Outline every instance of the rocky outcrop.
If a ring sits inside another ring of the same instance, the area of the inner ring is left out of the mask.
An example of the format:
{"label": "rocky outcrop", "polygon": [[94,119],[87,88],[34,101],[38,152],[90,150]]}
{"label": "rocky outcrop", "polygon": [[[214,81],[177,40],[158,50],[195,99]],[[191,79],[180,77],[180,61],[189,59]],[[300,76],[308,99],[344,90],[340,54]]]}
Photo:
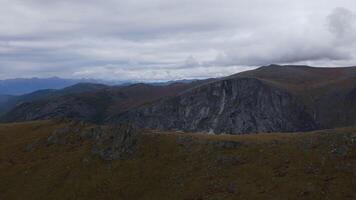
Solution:
{"label": "rocky outcrop", "polygon": [[93,154],[98,155],[105,160],[112,160],[123,159],[128,157],[133,154],[139,139],[140,133],[138,130],[133,127],[126,124],[117,125],[103,128],[104,127],[93,128],[87,132],[94,142],[91,150]]}
{"label": "rocky outcrop", "polygon": [[91,153],[98,156],[104,160],[112,160],[123,159],[127,158],[133,154],[136,148],[139,139],[141,134],[139,130],[129,125],[125,124],[120,124],[112,126],[98,126],[87,128],[85,126],[81,126],[77,123],[73,124],[70,124],[64,127],[57,129],[48,137],[47,141],[47,145],[64,145],[74,140],[77,141],[83,141],[88,140],[92,141]]}
{"label": "rocky outcrop", "polygon": [[143,128],[168,129],[175,129],[187,131],[203,131],[220,134],[220,133],[241,134],[263,132],[306,131],[316,129],[317,126],[313,119],[308,113],[304,105],[295,97],[285,90],[275,87],[257,79],[249,78],[240,78],[219,81],[191,89],[175,97],[158,101],[127,112],[118,116],[115,121],[118,122],[129,122]]}

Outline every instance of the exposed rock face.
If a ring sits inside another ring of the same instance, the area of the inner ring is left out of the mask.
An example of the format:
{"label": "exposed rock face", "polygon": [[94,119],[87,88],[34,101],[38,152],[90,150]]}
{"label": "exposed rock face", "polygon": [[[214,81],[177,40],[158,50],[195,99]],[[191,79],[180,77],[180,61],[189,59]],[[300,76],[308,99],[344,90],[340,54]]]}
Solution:
{"label": "exposed rock face", "polygon": [[312,118],[307,112],[305,106],[296,98],[284,90],[269,85],[260,80],[251,78],[234,79],[224,80],[208,84],[192,89],[172,98],[161,100],[150,105],[141,107],[123,114],[117,117],[117,121],[128,121],[135,124],[140,127],[148,128],[167,129],[177,129],[187,131],[205,131],[215,133],[226,133],[239,134],[263,132],[306,131],[316,129],[316,124]]}

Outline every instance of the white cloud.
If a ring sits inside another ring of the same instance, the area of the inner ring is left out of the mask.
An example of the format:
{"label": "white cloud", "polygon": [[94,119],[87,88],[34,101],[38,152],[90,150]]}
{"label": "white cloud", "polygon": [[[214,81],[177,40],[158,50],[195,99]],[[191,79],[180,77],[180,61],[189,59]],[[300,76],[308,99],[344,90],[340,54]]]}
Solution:
{"label": "white cloud", "polygon": [[321,0],[309,1],[305,0],[290,2],[279,0],[252,0],[248,1],[226,0],[173,0],[169,1],[159,0],[134,0],[130,1],[116,0],[101,1],[97,0],[68,0],[58,1],[36,0],[0,0],[0,78],[39,76],[83,77],[117,79],[154,80],[189,78],[202,78],[220,76],[272,63],[287,64],[293,63],[329,66],[355,65],[355,11],[349,8],[356,8],[356,1],[348,0],[332,1]]}

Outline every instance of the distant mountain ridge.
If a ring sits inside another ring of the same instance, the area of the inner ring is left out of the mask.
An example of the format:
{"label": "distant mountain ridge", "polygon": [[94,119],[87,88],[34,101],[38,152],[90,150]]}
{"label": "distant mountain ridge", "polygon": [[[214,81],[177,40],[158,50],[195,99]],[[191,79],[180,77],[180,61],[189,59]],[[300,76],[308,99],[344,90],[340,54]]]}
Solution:
{"label": "distant mountain ridge", "polygon": [[117,85],[122,84],[127,82],[123,81],[107,81],[92,79],[66,79],[55,77],[49,78],[20,78],[12,79],[0,80],[0,95],[21,95],[33,92],[40,90],[49,89],[62,89],[78,83],[96,83],[110,85]]}

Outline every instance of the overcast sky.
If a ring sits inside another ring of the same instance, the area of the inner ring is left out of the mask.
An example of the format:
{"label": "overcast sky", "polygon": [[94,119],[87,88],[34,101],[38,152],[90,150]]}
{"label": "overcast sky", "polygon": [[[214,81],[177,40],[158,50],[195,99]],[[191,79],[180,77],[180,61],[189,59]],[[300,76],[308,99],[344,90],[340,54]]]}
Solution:
{"label": "overcast sky", "polygon": [[134,80],[167,80],[189,78],[201,78],[222,76],[268,64],[307,64],[317,66],[347,66],[356,65],[356,0],[300,0],[296,1],[274,0],[107,0],[0,0],[0,79],[19,77],[44,77],[57,76],[69,78],[88,78]]}

